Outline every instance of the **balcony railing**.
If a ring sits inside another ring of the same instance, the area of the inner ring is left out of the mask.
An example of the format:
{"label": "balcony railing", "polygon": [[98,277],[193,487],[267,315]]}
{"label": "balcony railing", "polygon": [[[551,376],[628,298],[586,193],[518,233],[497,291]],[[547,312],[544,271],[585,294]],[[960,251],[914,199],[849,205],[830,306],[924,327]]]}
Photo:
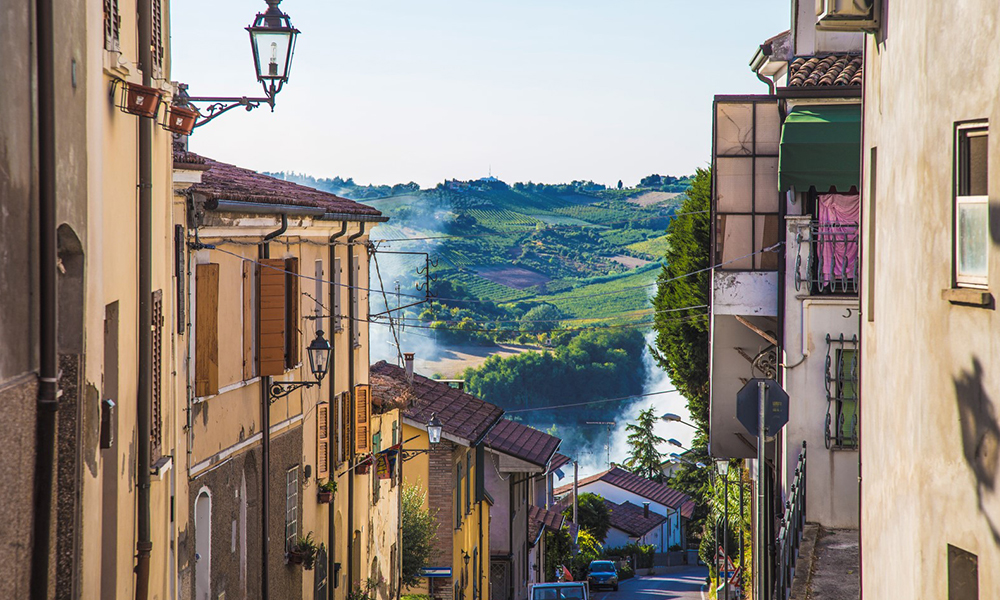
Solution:
{"label": "balcony railing", "polygon": [[781,519],[776,543],[777,549],[777,562],[774,600],[785,600],[789,598],[796,565],[796,560],[806,520],[805,510],[806,506],[806,443],[804,442],[796,465],[795,472]]}
{"label": "balcony railing", "polygon": [[795,277],[796,290],[800,292],[804,285],[811,295],[857,295],[859,283],[858,246],[858,227],[857,223],[843,224],[834,224],[811,221],[808,226],[797,234],[798,251],[796,260]]}

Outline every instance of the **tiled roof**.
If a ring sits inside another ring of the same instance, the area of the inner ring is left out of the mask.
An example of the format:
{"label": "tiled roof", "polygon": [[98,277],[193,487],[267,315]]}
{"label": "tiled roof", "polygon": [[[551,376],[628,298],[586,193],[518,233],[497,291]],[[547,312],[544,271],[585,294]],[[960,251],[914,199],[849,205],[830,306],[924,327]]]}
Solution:
{"label": "tiled roof", "polygon": [[414,373],[412,384],[407,382],[405,370],[381,360],[370,368],[370,382],[373,392],[373,404],[401,404],[405,418],[424,424],[429,421],[432,413],[436,413],[441,422],[444,433],[476,444],[502,416],[503,410],[478,398],[448,385]]}
{"label": "tiled roof", "polygon": [[[610,469],[582,479],[578,483],[579,488],[599,480],[660,504],[668,506],[679,511],[682,516],[689,518],[693,515],[695,504],[693,500],[685,494],[667,486],[634,474],[616,466]],[[554,489],[558,496],[572,491],[572,482]]]}
{"label": "tiled roof", "polygon": [[537,542],[544,528],[554,531],[560,530],[567,520],[561,513],[553,510],[548,510],[538,506],[531,505],[529,508],[528,523],[529,533],[529,542],[533,545]]}
{"label": "tiled roof", "polygon": [[559,468],[571,461],[571,459],[567,456],[557,452],[553,457],[549,467],[550,471],[554,471]]}
{"label": "tiled roof", "polygon": [[606,504],[610,511],[610,526],[623,531],[633,537],[641,537],[665,521],[667,517],[651,511],[648,518],[644,516],[644,508],[628,502],[618,504],[605,500]]}
{"label": "tiled roof", "polygon": [[860,86],[862,82],[863,70],[863,60],[860,55],[850,54],[832,54],[834,55],[807,57],[798,57],[791,61],[788,72],[788,87],[794,87]]}
{"label": "tiled roof", "polygon": [[507,419],[502,419],[489,432],[486,437],[486,443],[491,448],[542,467],[546,465],[561,442],[560,439],[532,427]]}
{"label": "tiled roof", "polygon": [[174,163],[179,166],[186,166],[204,170],[200,183],[193,184],[190,189],[210,200],[227,200],[265,204],[276,204],[320,208],[327,212],[380,218],[381,214],[377,209],[339,196],[259,173],[252,170],[213,160],[179,148],[174,149]]}

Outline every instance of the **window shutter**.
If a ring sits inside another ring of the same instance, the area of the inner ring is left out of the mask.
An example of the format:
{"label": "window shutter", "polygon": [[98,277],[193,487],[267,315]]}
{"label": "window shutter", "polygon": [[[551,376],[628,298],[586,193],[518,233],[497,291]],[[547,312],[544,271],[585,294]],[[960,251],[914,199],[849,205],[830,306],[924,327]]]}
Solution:
{"label": "window shutter", "polygon": [[249,261],[243,261],[242,304],[243,376],[244,381],[252,379],[256,375],[255,340],[255,334],[254,327],[256,320],[254,296],[255,278],[255,264]]}
{"label": "window shutter", "polygon": [[333,282],[333,331],[341,331],[343,327],[342,322],[342,304],[341,300],[343,292],[342,279],[342,273],[341,258],[334,258],[334,263],[332,268]]}
{"label": "window shutter", "polygon": [[299,309],[300,305],[298,268],[299,258],[286,258],[284,268],[287,272],[285,276],[286,284],[286,322],[285,329],[286,333],[285,362],[285,369],[291,369],[300,363],[299,320]]}
{"label": "window shutter", "polygon": [[120,46],[120,33],[121,17],[119,11],[118,0],[103,0],[104,34],[105,40],[104,49],[110,51],[118,51]]}
{"label": "window shutter", "polygon": [[350,394],[342,393],[337,396],[338,408],[338,423],[339,427],[338,452],[338,460],[342,461],[346,460],[347,454],[347,447],[350,439],[349,418],[349,404]]}
{"label": "window shutter", "polygon": [[151,0],[152,29],[151,33],[152,57],[153,65],[158,75],[162,74],[164,54],[163,31],[163,20],[161,0]]}
{"label": "window shutter", "polygon": [[257,352],[258,374],[264,376],[283,375],[285,362],[285,331],[286,321],[285,306],[286,302],[285,287],[285,261],[281,259],[259,259],[257,282],[258,302]]}
{"label": "window shutter", "polygon": [[161,457],[162,451],[162,335],[164,322],[163,311],[163,297],[162,290],[157,290],[152,293],[152,347],[151,410],[150,451],[151,461],[156,461]]}
{"label": "window shutter", "polygon": [[329,442],[329,413],[330,405],[326,403],[317,405],[317,457],[316,461],[318,478],[328,477],[330,469],[329,464],[330,445]]}
{"label": "window shutter", "polygon": [[196,396],[201,397],[218,394],[218,307],[219,265],[214,263],[196,265],[196,308],[195,389]]}
{"label": "window shutter", "polygon": [[370,411],[371,407],[370,398],[370,386],[365,384],[355,386],[355,454],[365,454],[371,451]]}

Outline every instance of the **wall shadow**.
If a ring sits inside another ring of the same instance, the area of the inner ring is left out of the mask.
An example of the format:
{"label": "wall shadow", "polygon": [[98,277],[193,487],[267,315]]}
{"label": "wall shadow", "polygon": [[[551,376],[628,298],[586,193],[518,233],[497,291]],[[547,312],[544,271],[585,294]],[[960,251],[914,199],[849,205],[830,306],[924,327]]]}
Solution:
{"label": "wall shadow", "polygon": [[993,403],[986,391],[983,381],[983,368],[979,358],[973,358],[971,371],[964,370],[957,376],[953,378],[962,437],[963,455],[976,480],[977,505],[990,527],[994,543],[1000,546],[1000,531],[998,525],[984,508],[984,495],[992,495],[997,492],[998,470],[1000,463],[1000,423]]}

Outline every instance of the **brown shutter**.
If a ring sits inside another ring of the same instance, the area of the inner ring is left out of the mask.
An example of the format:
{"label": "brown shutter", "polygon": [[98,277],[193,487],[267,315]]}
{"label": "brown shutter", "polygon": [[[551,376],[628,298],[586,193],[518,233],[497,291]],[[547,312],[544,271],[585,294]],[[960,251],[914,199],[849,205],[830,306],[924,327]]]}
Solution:
{"label": "brown shutter", "polygon": [[330,447],[329,440],[330,433],[329,422],[329,412],[330,406],[327,402],[317,405],[317,457],[316,461],[318,478],[328,477],[330,469],[329,464]]}
{"label": "brown shutter", "polygon": [[150,460],[154,462],[160,458],[162,453],[162,332],[164,323],[162,290],[157,290],[152,293],[152,357],[150,447]]}
{"label": "brown shutter", "polygon": [[195,360],[195,392],[198,397],[213,395],[218,393],[218,309],[219,265],[214,263],[196,265],[196,337]]}
{"label": "brown shutter", "polygon": [[256,265],[249,261],[243,261],[242,301],[243,377],[244,381],[252,379],[256,374],[256,362],[254,354],[255,344],[254,324],[256,320],[254,297],[255,271]]}
{"label": "brown shutter", "polygon": [[283,375],[285,368],[285,336],[286,316],[285,312],[286,298],[285,261],[281,259],[259,259],[257,283],[258,301],[257,356],[258,366],[257,373],[262,376]]}
{"label": "brown shutter", "polygon": [[338,461],[345,461],[348,453],[347,448],[350,442],[349,409],[350,394],[342,393],[338,395],[340,438],[338,441]]}
{"label": "brown shutter", "polygon": [[299,258],[285,258],[286,282],[286,332],[285,369],[291,369],[300,363],[299,309],[300,305],[299,284]]}
{"label": "brown shutter", "polygon": [[355,454],[362,454],[371,452],[370,409],[370,386],[365,384],[355,386],[355,439],[354,450]]}

